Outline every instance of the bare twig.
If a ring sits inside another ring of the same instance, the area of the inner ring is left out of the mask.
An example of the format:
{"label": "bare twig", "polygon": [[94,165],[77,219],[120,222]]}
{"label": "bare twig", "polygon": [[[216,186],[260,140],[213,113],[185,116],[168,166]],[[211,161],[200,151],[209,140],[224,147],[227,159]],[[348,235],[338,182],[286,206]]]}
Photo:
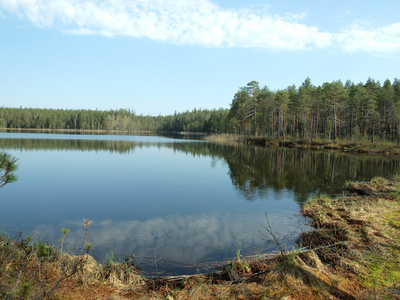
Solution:
{"label": "bare twig", "polygon": [[25,255],[25,260],[23,265],[19,273],[19,275],[17,280],[14,286],[11,294],[9,298],[10,299],[12,299],[14,293],[17,286],[19,282],[23,271],[26,265],[28,260],[27,257],[26,252]]}
{"label": "bare twig", "polygon": [[299,224],[300,225],[304,226],[305,227],[309,227],[309,224],[304,223],[297,220],[291,217],[287,214],[284,214],[284,216]]}
{"label": "bare twig", "polygon": [[269,214],[265,213],[266,220],[267,222],[267,226],[263,226],[264,228],[273,239],[276,245],[281,253],[282,254],[284,253],[284,249],[281,244],[279,239],[276,235],[272,229],[269,220],[268,215]]}
{"label": "bare twig", "polygon": [[[38,265],[39,269],[38,270],[39,282],[41,286],[42,291],[43,289],[44,294],[46,294],[46,290],[45,289],[44,284],[41,278],[41,258],[38,258]],[[39,292],[40,294],[40,289]]]}

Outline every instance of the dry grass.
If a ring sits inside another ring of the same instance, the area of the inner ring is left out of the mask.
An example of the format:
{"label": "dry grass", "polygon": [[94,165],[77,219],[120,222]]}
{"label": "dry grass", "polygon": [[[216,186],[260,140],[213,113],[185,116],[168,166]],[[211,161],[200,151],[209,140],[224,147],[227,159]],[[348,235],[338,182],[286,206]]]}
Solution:
{"label": "dry grass", "polygon": [[142,278],[138,276],[137,268],[121,263],[115,265],[101,266],[89,255],[73,256],[63,253],[62,257],[60,252],[51,247],[47,246],[45,254],[41,252],[39,244],[34,244],[30,245],[25,239],[17,239],[11,240],[3,234],[0,237],[0,299],[40,299],[44,293],[43,291],[50,291],[51,289],[61,277],[66,267],[72,264],[74,266],[66,274],[65,278],[59,285],[50,299],[90,299],[94,294],[105,297],[113,294],[131,292],[140,287],[142,283]]}
{"label": "dry grass", "polygon": [[[340,274],[352,280],[354,284],[358,285],[359,297],[368,293],[391,299],[399,299],[400,269],[400,226],[395,222],[400,220],[400,199],[399,195],[400,185],[399,180],[389,180],[381,178],[375,178],[369,183],[361,183],[351,182],[346,184],[346,188],[350,193],[350,195],[329,201],[325,198],[314,199],[303,208],[304,214],[309,216],[317,230],[307,234],[302,237],[303,244],[316,249],[315,251],[320,258],[331,269],[333,274]],[[323,245],[333,245],[330,247],[320,247]]]}
{"label": "dry grass", "polygon": [[238,142],[243,140],[243,137],[238,135],[230,134],[212,134],[204,137],[202,138],[205,140],[216,142],[227,143],[234,142]]}

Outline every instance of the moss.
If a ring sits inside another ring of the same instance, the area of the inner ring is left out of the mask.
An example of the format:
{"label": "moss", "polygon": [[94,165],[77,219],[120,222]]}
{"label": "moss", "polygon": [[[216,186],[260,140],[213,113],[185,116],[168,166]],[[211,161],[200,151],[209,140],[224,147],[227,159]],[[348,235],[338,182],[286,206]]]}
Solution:
{"label": "moss", "polygon": [[364,263],[368,276],[363,276],[363,282],[366,286],[373,287],[400,287],[400,249],[399,245],[400,239],[400,217],[399,204],[390,200],[384,205],[381,206],[381,211],[374,216],[374,218],[380,229],[382,234],[388,237],[387,243],[383,243],[380,245],[381,251],[371,251],[366,255],[366,259]]}
{"label": "moss", "polygon": [[365,257],[367,258],[363,264],[366,269],[366,275],[362,275],[362,283],[366,286],[370,288],[375,287],[393,287],[395,288],[400,287],[400,259],[399,261],[400,254],[399,250],[392,249],[383,257],[378,253],[370,253]]}
{"label": "moss", "polygon": [[400,221],[394,220],[389,220],[388,224],[394,228],[396,229],[400,229]]}

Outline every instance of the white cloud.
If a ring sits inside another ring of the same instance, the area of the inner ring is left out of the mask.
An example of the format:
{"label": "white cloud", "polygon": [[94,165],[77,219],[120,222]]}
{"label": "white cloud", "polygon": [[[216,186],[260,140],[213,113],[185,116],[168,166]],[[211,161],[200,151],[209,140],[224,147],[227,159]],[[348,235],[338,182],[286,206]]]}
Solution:
{"label": "white cloud", "polygon": [[134,1],[120,0],[97,1],[93,0],[0,0],[0,8],[11,13],[16,13],[40,27],[51,27],[55,26],[66,32],[77,34],[98,34],[108,36],[123,36],[142,37],[179,44],[193,44],[211,47],[259,47],[269,49],[287,49],[294,50],[310,48],[323,48],[330,45],[332,37],[330,33],[320,32],[317,28],[296,23],[303,15],[288,15],[284,17],[269,15],[263,10],[252,12],[248,10],[223,9],[207,0],[138,0]]}
{"label": "white cloud", "polygon": [[303,14],[293,14],[289,12],[283,16],[275,15],[265,9],[254,7],[243,9],[225,9],[214,4],[209,0],[0,0],[0,11],[18,14],[40,27],[55,27],[67,33],[83,35],[90,34],[97,34],[109,37],[120,36],[127,36],[139,38],[147,38],[182,45],[199,45],[209,47],[256,47],[273,50],[285,50],[322,49],[334,46],[349,52],[395,53],[400,51],[400,22],[373,30],[365,29],[359,25],[354,25],[335,33],[323,31],[316,27],[299,23],[307,16]]}
{"label": "white cloud", "polygon": [[351,27],[343,30],[337,36],[338,43],[342,45],[343,49],[349,52],[360,52],[383,53],[393,53],[400,52],[400,22],[399,22],[373,30],[369,30],[365,29],[359,25],[355,24]]}

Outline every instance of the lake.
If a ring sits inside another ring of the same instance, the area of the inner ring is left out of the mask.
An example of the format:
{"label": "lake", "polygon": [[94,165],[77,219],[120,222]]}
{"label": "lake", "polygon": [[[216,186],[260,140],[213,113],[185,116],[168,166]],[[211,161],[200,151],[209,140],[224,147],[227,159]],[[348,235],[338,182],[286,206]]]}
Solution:
{"label": "lake", "polygon": [[108,259],[120,260],[135,254],[137,265],[145,275],[174,275],[213,271],[214,266],[235,258],[237,248],[244,255],[258,255],[277,250],[266,230],[267,217],[275,234],[290,248],[294,245],[300,233],[309,229],[304,218],[299,213],[301,204],[315,194],[340,194],[346,180],[369,180],[376,176],[390,176],[399,170],[399,158],[393,157],[349,154],[341,152],[326,152],[240,145],[224,145],[192,139],[181,139],[162,136],[137,136],[19,133],[0,133],[0,149],[19,158],[18,181],[0,189],[0,226],[12,236],[22,232],[23,236],[29,235],[56,245],[61,237],[61,228],[70,228],[65,247],[72,252],[80,248],[84,239],[83,218],[94,220],[89,229],[89,242],[93,243],[94,257],[101,263]]}

